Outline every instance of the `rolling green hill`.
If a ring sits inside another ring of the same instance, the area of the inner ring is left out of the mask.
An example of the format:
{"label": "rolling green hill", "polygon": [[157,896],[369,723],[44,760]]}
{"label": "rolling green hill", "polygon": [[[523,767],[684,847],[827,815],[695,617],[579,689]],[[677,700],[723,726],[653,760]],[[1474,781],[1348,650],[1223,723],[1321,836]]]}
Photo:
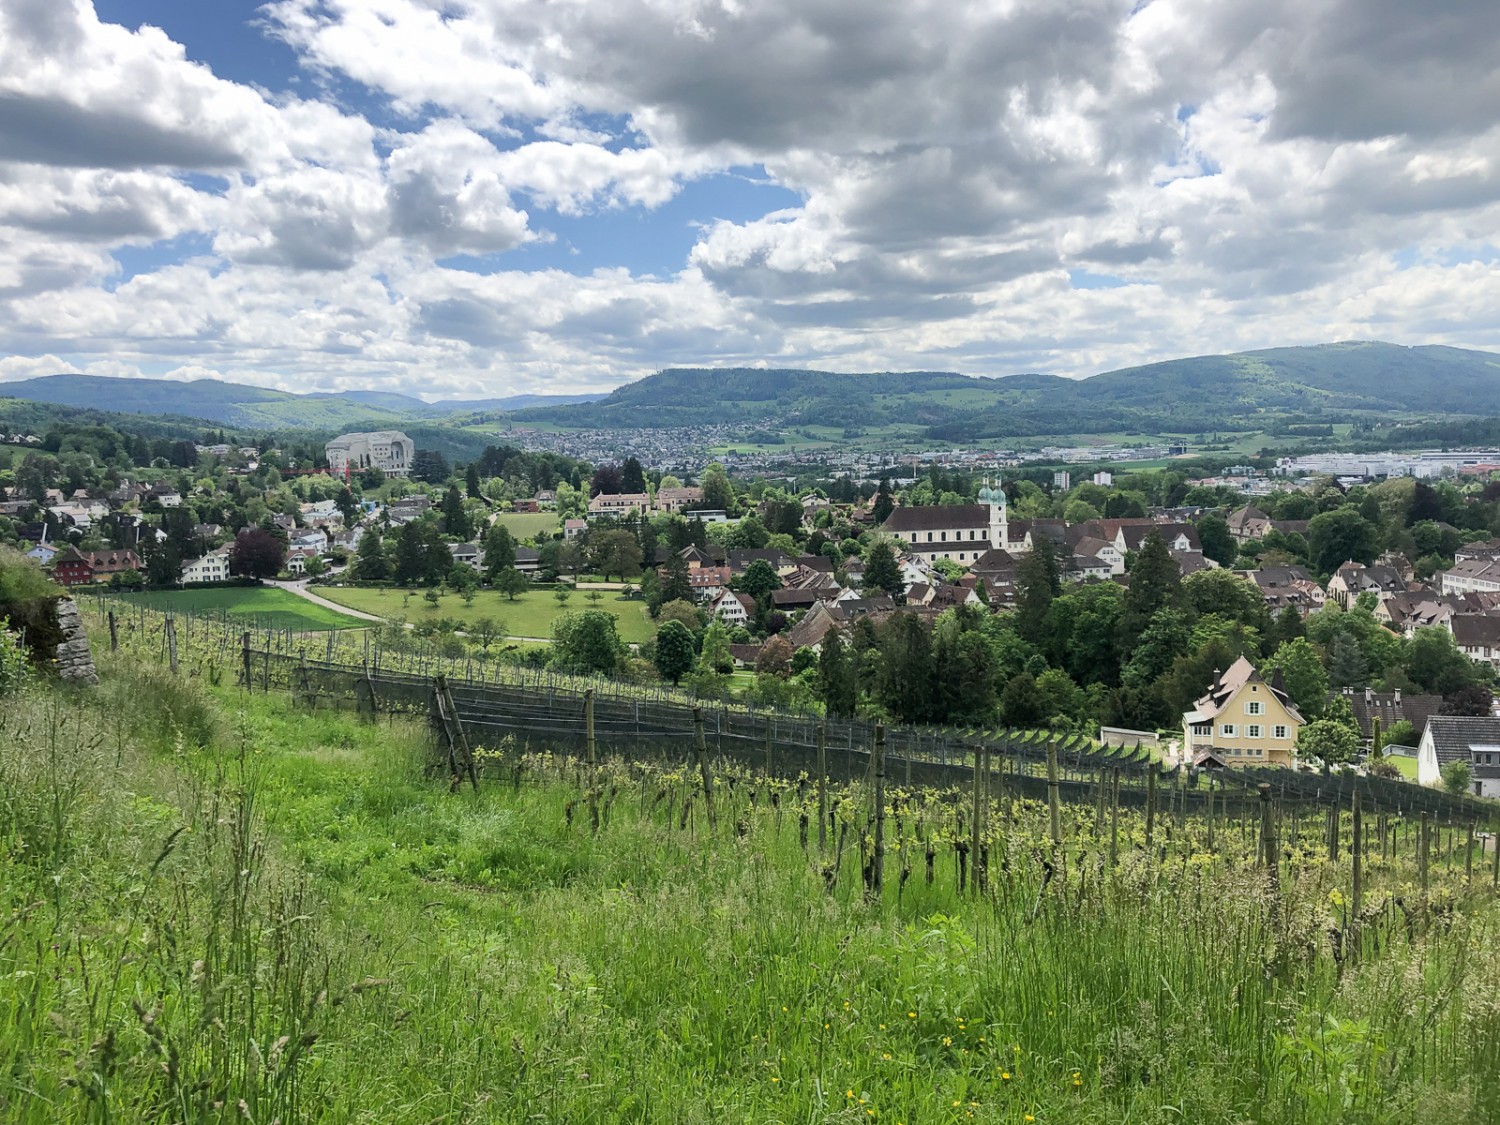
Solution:
{"label": "rolling green hill", "polygon": [[169,415],[192,418],[238,428],[334,430],[395,428],[413,420],[435,420],[463,411],[509,412],[524,406],[585,401],[601,396],[554,396],[524,395],[458,402],[431,403],[400,393],[366,390],[299,394],[208,379],[188,382],[59,374],[0,385],[0,395],[46,404],[152,416]]}
{"label": "rolling green hill", "polygon": [[1380,343],[1344,343],[1172,360],[1076,380],[1034,373],[990,380],[936,372],[850,374],[778,369],[669,369],[623,387],[596,403],[519,411],[515,418],[577,428],[624,428],[725,423],[847,426],[922,425],[939,440],[1113,431],[1128,428],[1173,432],[1264,425],[1321,414],[1489,414],[1500,385],[1500,354],[1443,347],[1404,347]]}

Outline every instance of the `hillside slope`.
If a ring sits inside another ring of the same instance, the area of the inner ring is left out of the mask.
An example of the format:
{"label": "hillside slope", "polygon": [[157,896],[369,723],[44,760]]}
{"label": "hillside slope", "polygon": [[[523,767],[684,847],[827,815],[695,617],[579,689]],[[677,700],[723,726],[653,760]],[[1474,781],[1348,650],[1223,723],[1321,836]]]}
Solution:
{"label": "hillside slope", "polygon": [[1190,430],[1265,423],[1328,412],[1488,414],[1500,388],[1500,355],[1445,347],[1405,347],[1380,343],[1345,343],[1180,359],[1114,371],[1081,381],[1036,374],[987,379],[932,372],[854,374],[772,369],[669,369],[620,388],[597,403],[521,411],[516,418],[582,428],[627,428],[725,423],[869,426],[916,423],[943,439],[1127,429]]}

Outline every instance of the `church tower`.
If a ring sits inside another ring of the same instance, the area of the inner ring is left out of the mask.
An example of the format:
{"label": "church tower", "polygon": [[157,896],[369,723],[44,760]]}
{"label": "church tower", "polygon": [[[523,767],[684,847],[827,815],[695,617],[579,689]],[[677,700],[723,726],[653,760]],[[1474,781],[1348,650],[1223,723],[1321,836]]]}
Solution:
{"label": "church tower", "polygon": [[999,481],[992,483],[986,481],[985,486],[980,490],[978,499],[981,504],[989,506],[989,541],[992,548],[1004,550],[1008,545],[1008,520],[1005,494]]}

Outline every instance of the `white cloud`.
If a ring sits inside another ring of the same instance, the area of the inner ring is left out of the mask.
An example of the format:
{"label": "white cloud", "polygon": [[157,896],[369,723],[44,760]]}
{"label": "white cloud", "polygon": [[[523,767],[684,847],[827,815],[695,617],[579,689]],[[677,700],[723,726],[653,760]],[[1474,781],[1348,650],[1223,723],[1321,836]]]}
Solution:
{"label": "white cloud", "polygon": [[[1355,337],[1500,347],[1495,231],[1500,228],[1500,7],[1448,0],[1416,8],[1394,0],[1013,0],[997,5],[954,0],[589,0],[277,0],[261,10],[269,31],[295,50],[324,93],[293,96],[223,80],[159,31],[101,24],[85,0],[9,0],[0,9],[0,353],[0,380],[49,365],[207,373],[284,387],[365,385],[453,394],[606,386],[668,364],[779,362],[850,370],[947,367],[981,374],[1040,368],[1075,374],[1188,353]],[[641,253],[636,222],[658,210],[678,222],[684,190],[702,177],[755,165],[802,202],[757,214],[704,188],[692,194],[696,241],[670,269]],[[564,273],[564,243],[607,266]],[[438,265],[464,254],[485,274]],[[1117,287],[1074,288],[1070,271]]]}

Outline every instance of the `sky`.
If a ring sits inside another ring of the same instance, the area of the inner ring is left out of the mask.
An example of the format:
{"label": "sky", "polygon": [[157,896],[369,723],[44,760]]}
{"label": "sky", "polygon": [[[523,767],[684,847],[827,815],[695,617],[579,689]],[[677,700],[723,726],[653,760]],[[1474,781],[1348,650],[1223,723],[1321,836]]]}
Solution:
{"label": "sky", "polygon": [[446,399],[603,390],[669,366],[762,366],[1082,375],[1178,356],[1353,339],[1500,348],[1500,3],[1486,0],[594,0],[0,0],[0,382],[62,372],[183,379],[215,377],[297,391],[372,388]]}

